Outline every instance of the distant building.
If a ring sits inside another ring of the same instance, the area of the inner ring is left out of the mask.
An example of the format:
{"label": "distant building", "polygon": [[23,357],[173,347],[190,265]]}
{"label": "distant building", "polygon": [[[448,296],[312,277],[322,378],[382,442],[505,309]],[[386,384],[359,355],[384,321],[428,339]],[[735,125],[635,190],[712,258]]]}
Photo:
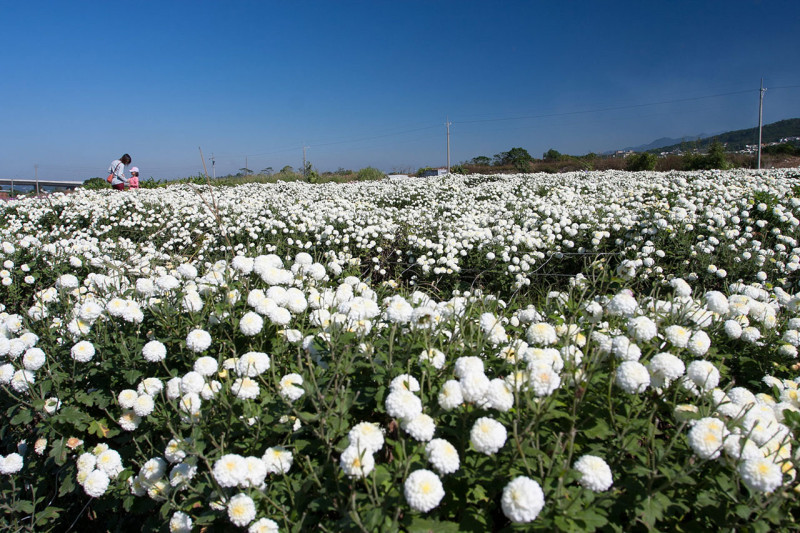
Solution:
{"label": "distant building", "polygon": [[432,169],[426,170],[422,172],[421,177],[433,177],[445,175],[447,174],[447,169],[445,168],[435,168],[437,169]]}
{"label": "distant building", "polygon": [[409,175],[405,174],[388,174],[387,177],[389,179],[404,179],[409,177]]}

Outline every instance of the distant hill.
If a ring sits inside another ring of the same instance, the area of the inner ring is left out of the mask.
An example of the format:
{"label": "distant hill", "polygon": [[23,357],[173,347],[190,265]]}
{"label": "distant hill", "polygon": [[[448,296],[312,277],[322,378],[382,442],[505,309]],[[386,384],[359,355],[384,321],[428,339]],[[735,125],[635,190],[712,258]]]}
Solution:
{"label": "distant hill", "polygon": [[[726,146],[727,151],[743,150],[746,145],[758,144],[758,127],[725,132],[690,141],[680,141],[672,144],[638,150],[633,151],[649,151],[670,152],[683,148],[690,148],[706,149],[715,139]],[[800,118],[792,118],[764,125],[762,131],[762,143],[778,142],[781,138],[800,136]]]}
{"label": "distant hill", "polygon": [[[698,135],[676,138],[663,137],[655,140],[650,143],[642,145],[622,148],[623,151],[627,151],[642,152],[654,150],[664,147],[682,143],[683,142],[692,142],[711,136],[710,134],[702,133]],[[615,152],[613,151],[604,152],[604,154],[611,154]]]}

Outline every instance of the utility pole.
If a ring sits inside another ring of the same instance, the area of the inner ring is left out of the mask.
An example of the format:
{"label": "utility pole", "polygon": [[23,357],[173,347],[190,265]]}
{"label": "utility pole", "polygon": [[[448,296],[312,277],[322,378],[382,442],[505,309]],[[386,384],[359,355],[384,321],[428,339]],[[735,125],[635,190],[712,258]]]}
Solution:
{"label": "utility pole", "polygon": [[304,180],[307,180],[306,165],[306,152],[307,146],[303,146],[303,174]]}
{"label": "utility pole", "polygon": [[763,100],[764,94],[766,90],[763,85],[763,78],[761,78],[760,94],[759,103],[759,125],[758,146],[757,169],[761,169],[761,162],[762,140],[763,113]]}
{"label": "utility pole", "polygon": [[446,121],[447,143],[447,172],[449,175],[450,171],[450,128],[451,122],[449,121],[449,117],[446,117]]}
{"label": "utility pole", "polygon": [[36,192],[36,193],[38,197],[39,193],[38,172],[38,164],[34,164],[35,172]]}
{"label": "utility pole", "polygon": [[212,173],[214,180],[215,178],[215,159],[213,154],[212,152],[212,157],[211,155],[210,159],[212,163]]}

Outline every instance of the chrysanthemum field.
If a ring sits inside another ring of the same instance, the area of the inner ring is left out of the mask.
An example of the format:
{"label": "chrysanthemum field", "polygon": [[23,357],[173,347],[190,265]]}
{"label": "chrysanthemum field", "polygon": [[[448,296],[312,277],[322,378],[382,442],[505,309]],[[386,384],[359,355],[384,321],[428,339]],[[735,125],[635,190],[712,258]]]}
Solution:
{"label": "chrysanthemum field", "polygon": [[545,175],[454,176],[338,185],[291,183],[221,187],[187,185],[136,191],[82,191],[0,204],[0,507],[3,529],[18,531],[420,531],[575,530],[765,531],[798,529],[800,282],[800,171],[774,170],[659,174],[610,172]]}

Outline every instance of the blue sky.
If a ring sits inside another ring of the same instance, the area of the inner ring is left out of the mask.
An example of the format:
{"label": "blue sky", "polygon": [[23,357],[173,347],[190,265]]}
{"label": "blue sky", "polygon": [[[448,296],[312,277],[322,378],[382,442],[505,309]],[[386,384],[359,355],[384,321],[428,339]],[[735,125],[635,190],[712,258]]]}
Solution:
{"label": "blue sky", "polygon": [[0,0],[0,102],[0,178],[32,178],[36,164],[40,179],[82,179],[102,175],[111,160],[128,151],[144,177],[171,178],[201,173],[200,146],[211,174],[210,157],[214,154],[217,176],[248,166],[251,170],[301,166],[304,146],[309,160],[319,171],[374,166],[388,172],[446,164],[445,120],[451,120],[451,163],[522,147],[538,158],[551,147],[563,153],[584,154],[643,144],[663,136],[677,137],[757,126],[759,78],[765,79],[764,122],[800,117],[800,75],[796,64],[800,43],[800,2],[793,0],[563,2],[511,1],[293,1],[27,2]]}

